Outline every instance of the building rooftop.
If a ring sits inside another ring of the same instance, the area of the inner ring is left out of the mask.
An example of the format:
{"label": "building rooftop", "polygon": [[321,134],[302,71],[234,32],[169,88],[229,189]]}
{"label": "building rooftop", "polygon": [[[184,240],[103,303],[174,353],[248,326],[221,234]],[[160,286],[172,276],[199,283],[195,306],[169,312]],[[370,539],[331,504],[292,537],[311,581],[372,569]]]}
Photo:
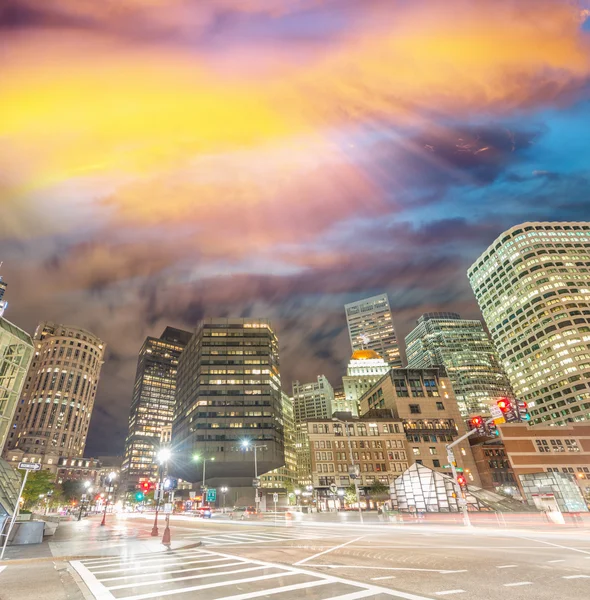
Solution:
{"label": "building rooftop", "polygon": [[362,350],[358,350],[354,351],[351,357],[351,360],[372,360],[376,359],[379,360],[383,360],[381,356],[377,352],[367,349]]}

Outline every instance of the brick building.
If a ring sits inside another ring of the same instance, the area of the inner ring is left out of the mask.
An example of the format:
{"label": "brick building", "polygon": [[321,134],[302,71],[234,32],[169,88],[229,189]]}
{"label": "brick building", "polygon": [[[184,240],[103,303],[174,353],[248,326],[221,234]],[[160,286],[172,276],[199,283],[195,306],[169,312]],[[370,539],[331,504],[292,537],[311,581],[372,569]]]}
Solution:
{"label": "brick building", "polygon": [[[361,417],[371,410],[384,408],[392,410],[394,418],[403,423],[411,460],[448,475],[452,474],[448,465],[446,445],[467,431],[459,409],[451,383],[443,367],[424,369],[393,369],[377,381],[375,385],[360,398]],[[454,449],[457,466],[464,469],[468,482],[478,486],[480,482],[469,443],[467,441]]]}
{"label": "brick building", "polygon": [[557,472],[569,474],[576,480],[586,498],[590,500],[590,424],[582,423],[573,423],[568,426],[529,427],[526,423],[501,424],[499,428],[506,452],[517,479],[520,474],[547,472]]}
{"label": "brick building", "polygon": [[514,492],[518,487],[515,475],[505,450],[504,443],[499,439],[478,438],[470,440],[471,444],[471,449],[480,479],[482,488],[491,491],[499,491],[499,488],[503,488],[507,492]]}

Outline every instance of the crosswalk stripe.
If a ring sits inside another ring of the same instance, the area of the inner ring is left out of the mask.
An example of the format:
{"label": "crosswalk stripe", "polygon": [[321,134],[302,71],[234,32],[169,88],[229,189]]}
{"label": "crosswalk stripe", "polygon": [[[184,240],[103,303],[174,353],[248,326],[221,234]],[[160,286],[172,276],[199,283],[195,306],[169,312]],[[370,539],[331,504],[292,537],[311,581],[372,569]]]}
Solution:
{"label": "crosswalk stripe", "polygon": [[327,579],[325,580],[320,580],[290,585],[272,589],[268,589],[219,598],[216,600],[249,600],[261,596],[265,596],[294,591],[300,589],[306,589],[326,585],[333,582]]}
{"label": "crosswalk stripe", "polygon": [[[212,573],[184,576],[186,577],[179,577],[167,579],[158,579],[142,582],[136,582],[114,586],[106,586],[110,591],[123,589],[134,588],[148,585],[159,584],[166,584],[179,581],[185,581],[197,579],[203,579],[209,577],[218,577],[238,573],[255,571],[264,569],[267,567],[257,566],[234,570],[219,572],[221,573]],[[170,573],[161,573],[158,575],[167,575]]]}
{"label": "crosswalk stripe", "polygon": [[89,564],[85,560],[84,563],[88,568],[99,568],[116,564],[129,564],[136,563],[140,561],[143,563],[150,563],[155,561],[162,562],[162,561],[167,562],[183,558],[189,556],[204,556],[204,552],[192,550],[184,553],[171,555],[167,553],[164,557],[151,553],[148,555],[142,554],[127,558],[123,557],[116,561],[116,557],[112,557],[108,562],[96,563]]}
{"label": "crosswalk stripe", "polygon": [[[127,558],[123,556],[113,556],[103,557],[99,559],[88,559],[83,561],[85,565],[92,566],[117,562],[117,563],[124,562],[130,562],[138,560],[148,560],[151,558],[157,558],[158,555],[151,552],[145,553],[136,554]],[[190,549],[170,551],[166,553],[166,557],[172,557],[184,554],[197,553],[202,551],[194,548],[188,548]]]}
{"label": "crosswalk stripe", "polygon": [[[122,568],[116,569],[112,569],[100,571],[88,571],[94,575],[109,573],[130,571],[131,570],[141,570],[147,567],[151,567],[153,565],[138,565],[140,566],[132,567],[126,566]],[[230,559],[224,558],[217,558],[215,559],[199,560],[195,560],[183,562],[171,563],[163,565],[173,567],[179,565],[196,564],[216,562],[222,562]]]}
{"label": "crosswalk stripe", "polygon": [[369,589],[365,589],[358,591],[338,596],[331,597],[324,600],[355,600],[359,598],[363,598],[369,596],[376,596],[376,591]]}
{"label": "crosswalk stripe", "polygon": [[152,598],[177,594],[226,586],[235,585],[242,583],[254,582],[271,579],[279,577],[286,577],[296,575],[296,572],[289,572],[287,571],[265,575],[257,577],[233,580],[209,584],[178,589],[154,592],[126,597],[125,600],[145,600]]}
{"label": "crosswalk stripe", "polygon": [[[185,573],[193,571],[201,571],[213,569],[217,569],[243,564],[249,564],[244,561],[238,561],[233,563],[228,563],[221,565],[216,565],[204,567],[195,567],[187,569],[181,569],[170,571],[163,572],[166,574],[179,573],[183,572]],[[127,575],[109,578],[100,579],[101,583],[118,580],[124,579],[128,579],[132,577],[145,577],[146,574],[141,573],[139,574],[131,575]]]}

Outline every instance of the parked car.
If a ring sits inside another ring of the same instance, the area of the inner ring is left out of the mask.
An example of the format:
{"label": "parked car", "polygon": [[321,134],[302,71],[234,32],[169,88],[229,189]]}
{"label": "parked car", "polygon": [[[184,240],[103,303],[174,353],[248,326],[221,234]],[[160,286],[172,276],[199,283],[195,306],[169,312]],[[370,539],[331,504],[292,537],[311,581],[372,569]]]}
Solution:
{"label": "parked car", "polygon": [[251,507],[234,507],[229,516],[230,519],[238,519],[243,520],[257,518],[262,518],[262,512],[254,507],[250,506]]}
{"label": "parked car", "polygon": [[205,506],[204,507],[200,507],[196,509],[195,514],[195,516],[202,518],[211,518],[212,516],[212,511],[211,507]]}

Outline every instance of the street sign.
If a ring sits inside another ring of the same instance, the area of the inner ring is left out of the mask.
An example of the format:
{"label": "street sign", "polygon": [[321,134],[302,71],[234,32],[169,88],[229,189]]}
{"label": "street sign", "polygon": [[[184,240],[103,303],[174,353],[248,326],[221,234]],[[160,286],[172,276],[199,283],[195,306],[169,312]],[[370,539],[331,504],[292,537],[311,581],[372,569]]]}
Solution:
{"label": "street sign", "polygon": [[173,506],[172,503],[165,503],[164,506],[164,513],[167,514],[171,514],[173,510]]}
{"label": "street sign", "polygon": [[211,488],[207,490],[206,499],[207,502],[214,502],[216,501],[217,493],[216,488]]}
{"label": "street sign", "polygon": [[20,462],[18,465],[18,469],[26,470],[31,471],[37,471],[41,470],[42,466],[40,463],[30,463]]}
{"label": "street sign", "polygon": [[273,493],[273,502],[276,504],[278,501],[279,497],[278,493],[274,492],[276,493]]}
{"label": "street sign", "polygon": [[497,405],[493,405],[491,406],[490,407],[490,413],[493,419],[495,424],[501,424],[506,422],[505,416],[504,415],[501,409]]}
{"label": "street sign", "polygon": [[197,495],[195,491],[189,491],[189,498],[194,499],[196,496]]}
{"label": "street sign", "polygon": [[329,489],[330,493],[332,494],[336,494],[338,489],[336,485],[334,484],[330,484]]}
{"label": "street sign", "polygon": [[444,464],[442,468],[446,469],[450,469],[451,468],[451,464]]}
{"label": "street sign", "polygon": [[456,470],[456,472],[460,473],[464,472],[464,469],[462,468],[457,467],[455,470]]}
{"label": "street sign", "polygon": [[258,488],[260,487],[260,483],[261,483],[259,478],[255,478],[254,480],[253,478],[252,485],[253,487]]}

